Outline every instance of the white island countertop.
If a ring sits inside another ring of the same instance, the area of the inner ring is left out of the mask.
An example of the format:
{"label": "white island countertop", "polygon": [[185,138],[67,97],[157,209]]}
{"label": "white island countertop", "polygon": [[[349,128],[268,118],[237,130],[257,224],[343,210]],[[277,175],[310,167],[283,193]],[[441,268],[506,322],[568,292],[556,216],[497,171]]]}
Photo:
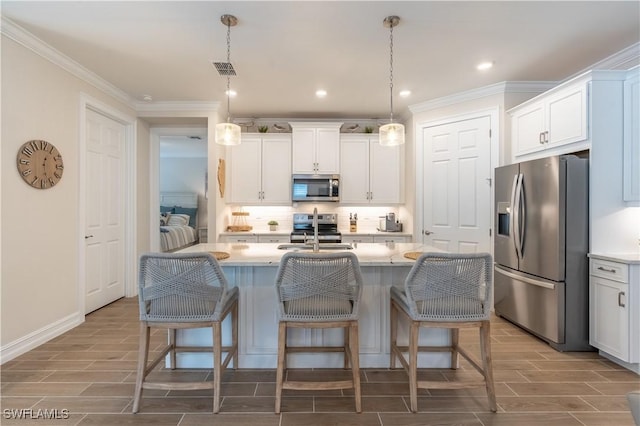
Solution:
{"label": "white island countertop", "polygon": [[[221,266],[277,266],[283,254],[297,249],[282,250],[277,247],[281,244],[263,243],[204,243],[188,247],[179,251],[179,253],[210,252],[215,251],[229,253],[229,258],[218,261]],[[362,266],[411,266],[415,261],[403,256],[408,252],[442,252],[435,247],[414,243],[352,243],[353,249],[345,250],[323,250],[321,245],[321,252],[341,252],[346,251],[355,253]],[[304,252],[312,252],[312,250],[298,250]]]}

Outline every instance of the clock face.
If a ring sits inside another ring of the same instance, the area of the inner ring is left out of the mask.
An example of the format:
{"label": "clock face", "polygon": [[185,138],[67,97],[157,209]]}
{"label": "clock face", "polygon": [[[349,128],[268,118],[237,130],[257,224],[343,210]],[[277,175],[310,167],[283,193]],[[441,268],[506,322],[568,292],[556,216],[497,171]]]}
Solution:
{"label": "clock face", "polygon": [[24,180],[33,187],[39,189],[47,189],[56,185],[61,178],[64,170],[62,156],[54,145],[42,140],[31,140],[22,145],[18,151],[17,162],[17,167],[18,171]]}

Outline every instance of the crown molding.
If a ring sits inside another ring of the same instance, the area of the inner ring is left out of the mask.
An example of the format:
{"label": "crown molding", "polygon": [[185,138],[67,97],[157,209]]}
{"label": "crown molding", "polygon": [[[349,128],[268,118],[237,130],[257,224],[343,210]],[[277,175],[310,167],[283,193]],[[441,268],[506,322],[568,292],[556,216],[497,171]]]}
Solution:
{"label": "crown molding", "polygon": [[640,64],[640,41],[608,57],[603,59],[588,67],[560,81],[535,81],[503,82],[431,100],[409,106],[410,112],[414,114],[452,105],[481,98],[498,94],[509,93],[533,93],[538,94],[550,89],[562,82],[566,82],[591,70],[628,70]]}
{"label": "crown molding", "polygon": [[538,94],[556,86],[559,82],[547,81],[520,81],[510,82],[506,81],[454,94],[450,96],[443,97],[411,105],[408,108],[412,114],[429,111],[435,109],[483,98],[490,96],[508,93],[531,93]]}
{"label": "crown molding", "polygon": [[639,65],[640,63],[640,41],[600,61],[579,73],[578,74],[592,69],[605,70],[628,70]]}
{"label": "crown molding", "polygon": [[2,16],[0,23],[0,33],[5,36],[11,39],[75,76],[111,96],[130,107],[135,108],[133,99],[126,93],[117,87],[110,83],[61,52],[50,46],[30,33],[28,31],[6,17]]}

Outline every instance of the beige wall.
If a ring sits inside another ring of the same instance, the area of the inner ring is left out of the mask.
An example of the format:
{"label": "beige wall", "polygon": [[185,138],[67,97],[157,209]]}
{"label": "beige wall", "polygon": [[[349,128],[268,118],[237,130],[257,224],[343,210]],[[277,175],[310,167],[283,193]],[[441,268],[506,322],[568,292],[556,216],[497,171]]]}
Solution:
{"label": "beige wall", "polygon": [[[2,173],[1,186],[2,205],[1,220],[1,336],[0,343],[2,348],[58,323],[84,317],[78,310],[79,232],[78,225],[79,177],[79,133],[80,97],[83,93],[131,117],[135,117],[135,111],[3,35],[1,57],[2,128],[1,159],[0,169]],[[43,190],[32,189],[18,175],[15,164],[18,148],[25,142],[32,139],[44,139],[57,146],[63,157],[65,167],[62,179],[54,188]],[[148,239],[148,225],[141,226],[148,214],[144,216],[145,203],[141,201],[138,206],[138,249],[143,249]],[[148,146],[140,145],[137,150],[138,176],[148,176]],[[138,179],[137,200],[148,200],[148,179]],[[148,144],[148,128],[139,122],[136,136]]]}

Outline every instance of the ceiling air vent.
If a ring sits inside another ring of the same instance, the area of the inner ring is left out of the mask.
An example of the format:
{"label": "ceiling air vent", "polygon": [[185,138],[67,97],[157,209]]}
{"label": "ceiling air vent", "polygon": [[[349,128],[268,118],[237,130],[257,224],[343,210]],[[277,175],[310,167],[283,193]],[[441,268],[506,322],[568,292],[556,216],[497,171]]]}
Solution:
{"label": "ceiling air vent", "polygon": [[235,76],[236,74],[235,70],[233,66],[230,62],[213,62],[213,64],[216,69],[219,73],[220,76]]}

